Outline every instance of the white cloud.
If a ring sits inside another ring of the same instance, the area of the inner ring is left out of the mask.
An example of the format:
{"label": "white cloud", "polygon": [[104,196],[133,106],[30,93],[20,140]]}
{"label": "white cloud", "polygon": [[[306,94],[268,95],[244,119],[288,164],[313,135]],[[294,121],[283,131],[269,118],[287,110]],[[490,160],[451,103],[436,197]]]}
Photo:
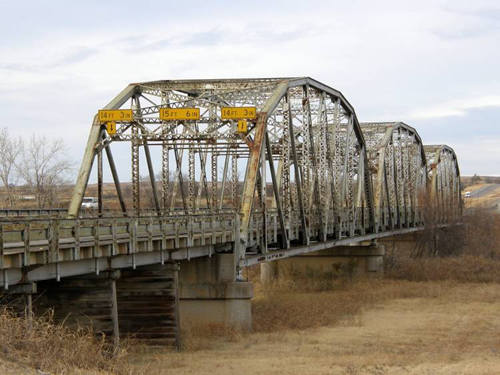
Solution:
{"label": "white cloud", "polygon": [[495,107],[500,107],[500,95],[491,95],[489,96],[485,96],[467,99],[455,100],[444,102],[437,105],[432,105],[428,107],[415,110],[409,113],[403,118],[416,119],[427,119],[466,115],[469,110],[481,109]]}
{"label": "white cloud", "polygon": [[[82,154],[93,113],[110,100],[128,83],[161,79],[308,75],[342,91],[355,108],[360,120],[384,121],[388,120],[437,119],[452,116],[463,116],[469,110],[500,106],[500,82],[497,78],[500,64],[499,31],[488,10],[496,4],[479,0],[458,5],[456,1],[422,2],[381,1],[377,2],[304,1],[268,2],[256,0],[250,8],[234,2],[194,2],[165,7],[163,3],[146,2],[144,7],[131,6],[124,0],[112,13],[119,23],[109,23],[102,7],[114,6],[90,1],[73,9],[55,6],[51,12],[68,12],[64,14],[45,14],[50,19],[60,19],[63,24],[46,21],[42,9],[34,21],[39,29],[33,29],[29,21],[22,25],[23,39],[16,40],[17,34],[1,31],[5,24],[13,22],[13,29],[18,29],[17,20],[6,19],[0,28],[0,46],[0,99],[3,105],[1,126],[11,127],[13,132],[26,133],[63,134],[75,157]],[[127,11],[133,8],[133,23]],[[89,25],[82,25],[81,19],[88,19]],[[187,18],[174,15],[187,14]]]}

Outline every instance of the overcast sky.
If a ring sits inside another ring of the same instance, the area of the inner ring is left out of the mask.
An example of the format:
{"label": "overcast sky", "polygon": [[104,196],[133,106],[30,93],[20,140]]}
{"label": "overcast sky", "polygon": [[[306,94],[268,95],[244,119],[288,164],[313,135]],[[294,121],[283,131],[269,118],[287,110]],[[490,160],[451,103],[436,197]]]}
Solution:
{"label": "overcast sky", "polygon": [[[25,136],[33,132],[50,137],[63,137],[67,144],[70,158],[79,166],[93,115],[130,82],[165,79],[297,76],[310,76],[341,91],[355,108],[360,121],[403,121],[416,128],[426,144],[445,143],[454,148],[458,156],[462,174],[500,175],[500,1],[355,1],[162,1],[25,1],[0,1],[0,89],[1,127],[8,127],[12,134]],[[118,153],[118,164],[129,166],[129,155]]]}

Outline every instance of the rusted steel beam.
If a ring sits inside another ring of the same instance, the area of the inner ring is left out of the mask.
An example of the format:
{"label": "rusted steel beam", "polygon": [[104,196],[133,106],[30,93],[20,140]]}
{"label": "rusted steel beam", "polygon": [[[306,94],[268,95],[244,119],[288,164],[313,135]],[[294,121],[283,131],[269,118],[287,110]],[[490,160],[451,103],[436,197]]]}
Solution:
{"label": "rusted steel beam", "polygon": [[127,215],[127,212],[124,199],[121,188],[121,186],[118,174],[114,160],[109,143],[105,148],[107,158],[108,162],[112,175],[116,191],[120,205],[120,207],[125,216]]}
{"label": "rusted steel beam", "polygon": [[99,150],[97,156],[97,181],[98,209],[98,217],[102,216],[103,206],[103,163],[102,150]]}
{"label": "rusted steel beam", "polygon": [[[308,92],[309,90],[309,85],[305,85],[303,89],[304,97],[304,105],[306,106],[307,120],[307,124],[309,136],[309,140],[310,150],[306,150],[311,154],[311,163],[313,171],[313,189],[315,200],[317,207],[321,208],[321,201],[319,183],[319,172],[317,166],[317,159],[315,154],[314,133],[313,135],[312,123],[311,110]],[[320,223],[320,228],[323,228],[323,215],[319,215]],[[309,241],[309,235],[306,240]]]}
{"label": "rusted steel beam", "polygon": [[276,207],[278,212],[278,218],[282,235],[281,240],[281,248],[288,248],[289,246],[288,236],[286,231],[285,222],[280,199],[279,194],[279,188],[272,157],[271,144],[270,146],[269,136],[266,131],[265,139],[266,143],[266,148],[271,176]]}
{"label": "rusted steel beam", "polygon": [[143,143],[148,169],[149,176],[152,189],[152,192],[155,208],[159,216],[160,214],[161,216],[161,209],[157,191],[157,188],[155,178],[153,165],[150,152],[149,146],[146,140]]}
{"label": "rusted steel beam", "polygon": [[243,190],[240,211],[241,220],[240,225],[240,240],[246,245],[252,209],[257,178],[257,174],[259,169],[262,150],[262,145],[265,133],[267,120],[267,113],[261,111],[257,116],[257,122],[254,130],[255,132],[253,144],[250,148],[250,157],[248,161]]}
{"label": "rusted steel beam", "polygon": [[[87,186],[95,155],[95,147],[99,141],[101,126],[97,114],[94,118],[79,172],[72,196],[68,211],[68,217],[77,217],[79,213],[84,194]],[[120,94],[104,107],[104,109],[114,109],[118,108],[130,98],[134,94],[137,89],[137,85],[131,84],[124,89]]]}
{"label": "rusted steel beam", "polygon": [[287,95],[288,109],[288,127],[290,139],[290,148],[293,160],[295,177],[295,183],[297,192],[297,196],[300,213],[301,222],[302,230],[302,244],[309,244],[309,235],[305,211],[303,203],[302,190],[302,183],[300,175],[295,140],[295,136],[293,126],[293,118],[291,110],[290,98]]}

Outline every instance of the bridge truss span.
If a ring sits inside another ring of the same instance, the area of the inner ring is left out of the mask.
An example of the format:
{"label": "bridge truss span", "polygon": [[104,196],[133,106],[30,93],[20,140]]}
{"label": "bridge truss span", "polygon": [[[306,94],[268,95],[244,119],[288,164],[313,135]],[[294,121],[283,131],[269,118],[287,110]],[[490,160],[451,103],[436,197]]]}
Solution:
{"label": "bridge truss span", "polygon": [[[440,225],[445,225],[461,213],[459,171],[455,153],[447,146],[424,146],[416,130],[401,122],[360,124],[353,107],[340,92],[309,77],[200,80],[166,80],[130,84],[95,116],[66,218],[54,213],[52,217],[0,219],[0,285],[74,275],[212,255],[216,252],[232,252],[237,268],[332,247],[422,230],[426,220],[422,207],[428,193],[432,195]],[[80,210],[93,166],[96,170],[98,207],[93,216]],[[119,143],[129,150],[129,175],[122,182],[112,151]],[[103,167],[106,159],[117,191],[113,203],[104,192]]]}
{"label": "bridge truss span", "polygon": [[424,224],[423,202],[425,198],[427,182],[427,174],[426,157],[422,141],[415,129],[402,122],[379,122],[377,123],[361,123],[363,133],[367,142],[370,167],[374,189],[375,200],[374,200],[377,231],[391,230],[397,228],[418,226]]}
{"label": "bridge truss span", "polygon": [[[130,85],[104,109],[132,109],[133,119],[117,123],[116,133],[110,135],[96,116],[69,211],[70,216],[77,217],[94,157],[98,159],[98,171],[102,170],[102,152],[106,152],[113,175],[122,212],[129,215],[142,215],[139,149],[144,150],[151,187],[152,199],[158,215],[169,215],[173,213],[196,214],[204,211],[213,214],[229,209],[240,214],[241,255],[248,251],[266,253],[269,248],[289,248],[291,243],[307,244],[314,241],[353,236],[372,230],[374,221],[371,182],[365,168],[367,161],[365,142],[354,110],[341,93],[310,78],[275,78],[277,79],[156,81]],[[110,147],[114,142],[130,142],[132,199],[127,202],[120,186]],[[255,108],[256,116],[248,120],[248,130],[238,131],[238,120],[223,118],[224,108]],[[160,115],[163,109],[198,109],[197,119],[167,120]],[[161,147],[160,164],[152,160],[150,147]],[[155,179],[155,168],[161,170],[159,184]]]}
{"label": "bridge truss span", "polygon": [[461,193],[460,174],[457,157],[453,149],[446,145],[426,145],[425,150],[427,161],[429,180],[429,193],[431,198],[432,210],[432,220],[441,223],[447,223],[458,219],[462,213],[462,202]]}

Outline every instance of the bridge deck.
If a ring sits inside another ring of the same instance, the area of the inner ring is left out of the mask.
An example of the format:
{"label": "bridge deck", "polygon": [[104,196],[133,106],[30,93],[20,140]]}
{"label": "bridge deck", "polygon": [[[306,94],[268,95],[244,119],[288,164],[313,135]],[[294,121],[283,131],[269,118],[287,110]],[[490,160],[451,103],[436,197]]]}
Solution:
{"label": "bridge deck", "polygon": [[[41,217],[28,219],[23,217],[7,217],[0,220],[0,285],[7,289],[9,285],[72,276],[115,269],[163,263],[169,260],[179,260],[211,255],[217,252],[232,252],[239,233],[239,221],[236,212],[215,214],[162,216],[90,218],[71,219],[52,217]],[[278,249],[280,235],[277,213],[270,210],[265,217],[267,225],[263,226],[263,213],[256,212],[253,218],[246,253],[239,263],[241,267],[336,246],[419,230],[421,226],[387,229],[382,233],[365,233],[361,221],[356,225],[346,222],[342,225],[331,222],[328,239],[321,242],[314,240],[314,230],[309,245],[303,246],[300,240],[300,221],[294,222],[289,232],[290,249]],[[266,241],[268,253],[258,254],[254,249],[261,241]],[[265,226],[266,236],[262,233]]]}

